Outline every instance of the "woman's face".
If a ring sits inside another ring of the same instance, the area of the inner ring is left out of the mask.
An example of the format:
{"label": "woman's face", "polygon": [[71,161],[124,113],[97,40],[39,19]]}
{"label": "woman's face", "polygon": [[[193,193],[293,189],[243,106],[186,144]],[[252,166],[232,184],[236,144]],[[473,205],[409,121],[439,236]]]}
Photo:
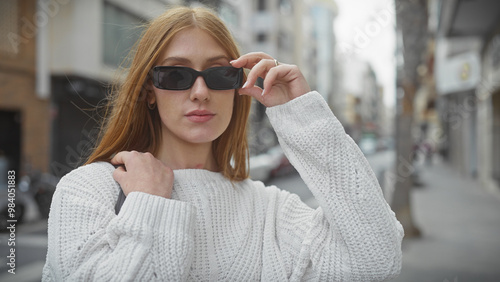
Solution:
{"label": "woman's face", "polygon": [[[231,119],[235,90],[213,90],[208,88],[203,78],[200,75],[190,89],[177,91],[153,88],[154,96],[150,98],[150,103],[156,102],[162,123],[162,134],[163,140],[178,141],[185,143],[198,144],[212,142],[226,130]],[[157,65],[164,66],[182,66],[201,71],[211,67],[222,66],[229,66],[230,58],[218,43],[206,32],[197,28],[191,28],[179,32],[173,39],[161,56]]]}

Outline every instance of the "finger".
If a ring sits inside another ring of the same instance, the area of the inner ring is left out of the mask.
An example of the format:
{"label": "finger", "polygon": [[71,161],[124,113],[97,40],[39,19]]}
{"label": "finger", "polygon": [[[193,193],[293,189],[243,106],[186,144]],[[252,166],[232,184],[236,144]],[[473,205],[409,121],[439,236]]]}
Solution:
{"label": "finger", "polygon": [[273,58],[269,55],[265,53],[261,52],[252,52],[241,56],[237,59],[230,62],[234,67],[242,67],[250,69],[261,60],[264,59],[271,59]]}
{"label": "finger", "polygon": [[285,77],[289,73],[284,65],[280,65],[275,67],[274,67],[269,70],[264,80],[263,85],[263,89],[262,96],[269,92],[272,87],[275,83],[277,79]]}
{"label": "finger", "polygon": [[131,153],[127,151],[122,151],[118,153],[111,159],[111,163],[114,165],[116,165],[125,164],[125,160],[128,159],[128,155]]}
{"label": "finger", "polygon": [[244,55],[243,55],[237,59],[230,62],[233,67],[240,68],[246,68],[251,69],[258,63],[262,60],[265,59],[272,59],[274,58],[265,53],[261,52],[252,52]]}
{"label": "finger", "polygon": [[248,87],[239,89],[238,92],[241,95],[245,95],[253,97],[258,100],[260,101],[261,96],[262,97],[261,92],[262,94],[263,89],[257,86],[252,86],[254,87]]}
{"label": "finger", "polygon": [[247,78],[247,82],[245,84],[242,88],[250,87],[254,85],[257,80],[258,77],[265,79],[269,70],[274,67],[276,66],[274,60],[266,59],[259,61],[251,70],[248,74]]}
{"label": "finger", "polygon": [[126,173],[126,171],[124,167],[123,166],[119,166],[114,170],[112,175],[113,175],[114,180],[118,182],[119,183],[121,183],[121,181]]}

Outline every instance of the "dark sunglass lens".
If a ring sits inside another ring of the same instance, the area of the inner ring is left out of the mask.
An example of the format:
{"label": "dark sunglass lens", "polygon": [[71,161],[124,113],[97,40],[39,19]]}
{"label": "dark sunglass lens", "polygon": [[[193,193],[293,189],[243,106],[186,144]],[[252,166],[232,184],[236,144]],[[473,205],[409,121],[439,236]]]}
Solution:
{"label": "dark sunglass lens", "polygon": [[212,89],[225,90],[238,88],[240,79],[240,69],[235,68],[231,67],[219,67],[211,69],[207,74],[206,78],[207,76],[206,82],[208,87]]}
{"label": "dark sunglass lens", "polygon": [[187,71],[183,69],[173,68],[164,68],[160,70],[158,76],[158,83],[163,89],[174,90],[181,90],[190,89],[192,80],[192,75]]}

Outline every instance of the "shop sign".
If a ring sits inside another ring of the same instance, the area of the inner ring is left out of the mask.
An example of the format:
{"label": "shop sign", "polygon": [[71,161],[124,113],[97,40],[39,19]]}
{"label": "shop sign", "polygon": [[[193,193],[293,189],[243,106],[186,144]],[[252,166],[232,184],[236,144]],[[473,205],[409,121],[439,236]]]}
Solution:
{"label": "shop sign", "polygon": [[439,94],[448,94],[466,91],[474,89],[480,81],[481,77],[481,66],[479,53],[475,51],[469,51],[440,61],[440,65],[436,70],[437,79],[436,86]]}

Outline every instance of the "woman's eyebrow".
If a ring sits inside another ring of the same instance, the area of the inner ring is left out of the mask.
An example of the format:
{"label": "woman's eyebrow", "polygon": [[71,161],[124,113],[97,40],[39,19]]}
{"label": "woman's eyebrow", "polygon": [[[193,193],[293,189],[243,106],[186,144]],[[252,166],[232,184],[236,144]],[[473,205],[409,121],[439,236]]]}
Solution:
{"label": "woman's eyebrow", "polygon": [[165,59],[161,62],[162,65],[169,61],[172,61],[182,63],[188,63],[192,62],[188,59],[183,57],[169,57]]}
{"label": "woman's eyebrow", "polygon": [[[161,62],[162,65],[166,63],[167,62],[172,61],[180,63],[186,63],[184,64],[192,63],[192,61],[190,59],[183,57],[172,56],[165,59]],[[207,64],[208,63],[212,63],[218,61],[222,59],[229,61],[229,57],[226,55],[219,55],[206,59]]]}
{"label": "woman's eyebrow", "polygon": [[209,63],[217,61],[221,59],[225,59],[225,60],[229,61],[229,60],[228,56],[224,55],[221,55],[217,56],[207,59],[207,63],[208,61]]}

